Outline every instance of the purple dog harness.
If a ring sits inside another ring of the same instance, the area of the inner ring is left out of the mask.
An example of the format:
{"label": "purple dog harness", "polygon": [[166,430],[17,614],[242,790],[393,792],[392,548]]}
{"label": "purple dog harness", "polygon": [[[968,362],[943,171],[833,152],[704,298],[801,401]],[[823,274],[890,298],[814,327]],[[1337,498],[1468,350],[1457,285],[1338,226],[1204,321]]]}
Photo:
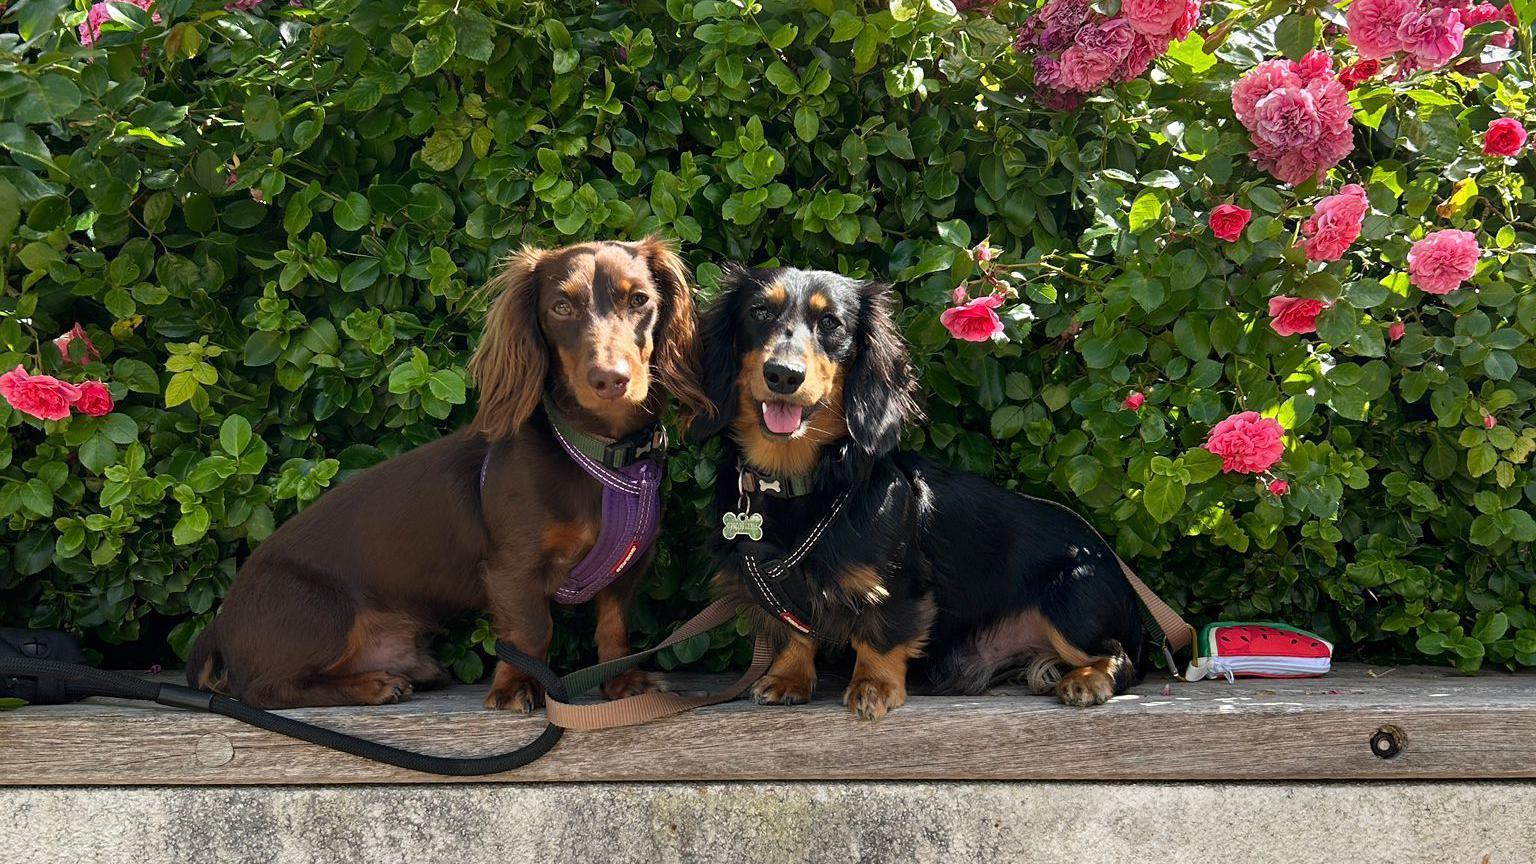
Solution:
{"label": "purple dog harness", "polygon": [[[555,600],[566,605],[586,602],[621,576],[648,552],[659,532],[660,490],[667,438],[659,423],[621,441],[609,443],[573,430],[546,397],[544,408],[554,435],[571,459],[603,487],[601,529],[593,547],[555,592]],[[480,487],[483,492],[491,455],[488,449],[480,469]]]}

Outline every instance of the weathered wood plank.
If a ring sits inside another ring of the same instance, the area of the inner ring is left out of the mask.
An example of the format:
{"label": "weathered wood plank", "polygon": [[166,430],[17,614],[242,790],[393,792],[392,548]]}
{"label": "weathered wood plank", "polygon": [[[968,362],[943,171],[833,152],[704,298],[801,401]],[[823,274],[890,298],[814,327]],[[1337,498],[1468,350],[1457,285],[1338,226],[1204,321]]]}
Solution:
{"label": "weathered wood plank", "polygon": [[[1100,709],[1071,709],[1009,689],[975,699],[919,695],[877,724],[854,721],[838,703],[838,682],[827,680],[811,706],[758,706],[741,701],[638,727],[568,735],[552,754],[527,768],[493,779],[511,781],[647,781],[874,779],[1283,779],[1536,778],[1536,675],[1487,674],[1469,679],[1438,670],[1400,669],[1373,679],[1362,666],[1343,666],[1324,680],[1181,683],[1152,678]],[[456,781],[375,764],[211,716],[105,699],[75,705],[31,708],[0,715],[0,785],[287,784]],[[289,711],[306,720],[407,748],[450,756],[506,751],[536,734],[543,721],[483,710],[481,687],[460,687],[395,706]],[[1402,750],[1390,760],[1373,755],[1369,741],[1388,724],[1402,730]],[[720,683],[682,678],[683,689]]]}

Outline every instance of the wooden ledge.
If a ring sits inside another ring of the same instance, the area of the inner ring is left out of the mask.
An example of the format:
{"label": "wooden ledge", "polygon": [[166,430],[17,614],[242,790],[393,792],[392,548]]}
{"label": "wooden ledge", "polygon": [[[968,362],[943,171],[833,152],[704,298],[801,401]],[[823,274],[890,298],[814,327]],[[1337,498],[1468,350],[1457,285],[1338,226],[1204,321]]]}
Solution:
{"label": "wooden ledge", "polygon": [[[1182,682],[1153,677],[1099,709],[1074,709],[1009,688],[976,698],[913,695],[908,704],[876,723],[855,721],[839,703],[841,683],[827,678],[810,706],[758,706],[742,700],[633,728],[568,734],[552,753],[522,770],[490,778],[501,781],[634,781],[975,779],[1238,780],[1536,778],[1536,674],[1487,673],[1471,678],[1436,669],[1342,666],[1322,679]],[[251,728],[225,718],[115,700],[0,712],[0,785],[300,784],[458,782],[488,778],[444,778],[397,769]],[[483,755],[511,750],[539,732],[543,720],[483,710],[483,686],[428,693],[398,706],[296,710],[295,717],[394,745],[441,755]],[[1372,738],[1387,726],[1400,748],[1390,759],[1373,754]],[[725,680],[679,676],[673,689],[716,687]]]}

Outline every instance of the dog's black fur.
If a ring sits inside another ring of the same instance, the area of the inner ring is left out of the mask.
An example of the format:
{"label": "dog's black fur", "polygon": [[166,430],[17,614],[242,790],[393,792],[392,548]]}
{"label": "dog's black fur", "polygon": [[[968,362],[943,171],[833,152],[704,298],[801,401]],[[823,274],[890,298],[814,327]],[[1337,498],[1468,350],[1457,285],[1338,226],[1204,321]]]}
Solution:
{"label": "dog's black fur", "polygon": [[[750,596],[740,568],[744,552],[762,561],[781,558],[805,536],[844,490],[852,490],[845,509],[788,580],[801,580],[818,640],[853,646],[858,658],[844,702],[860,717],[877,718],[905,701],[908,660],[919,657],[935,687],[944,692],[979,693],[1002,678],[1020,674],[1039,692],[1054,690],[1067,705],[1096,705],[1129,687],[1144,661],[1142,627],[1134,594],[1108,545],[1081,517],[1060,505],[1014,493],[916,456],[896,453],[904,425],[920,416],[904,343],[893,322],[889,286],[860,282],[829,272],[781,269],[728,271],[724,292],[703,317],[704,389],[717,408],[714,420],[695,427],[695,435],[727,430],[715,495],[717,515],[740,510],[737,461],[769,475],[814,474],[814,492],[798,498],[749,495],[750,510],[765,516],[762,541],[717,539],[718,589],[745,600]],[[814,689],[816,644],[761,610],[756,624],[775,633],[780,649],[773,666],[753,690],[759,702],[803,703]],[[801,425],[788,435],[771,432],[764,413],[769,402],[798,407]]]}

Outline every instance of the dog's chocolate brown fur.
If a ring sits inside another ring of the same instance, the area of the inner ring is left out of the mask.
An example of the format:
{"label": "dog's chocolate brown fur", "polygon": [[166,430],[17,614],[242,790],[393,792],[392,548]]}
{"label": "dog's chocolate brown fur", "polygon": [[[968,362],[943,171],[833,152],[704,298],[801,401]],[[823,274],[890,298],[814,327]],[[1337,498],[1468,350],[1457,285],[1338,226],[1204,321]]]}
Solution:
{"label": "dog's chocolate brown fur", "polygon": [[[653,239],[636,243],[588,243],[551,251],[524,249],[486,288],[498,293],[470,369],[481,392],[478,413],[472,426],[377,465],[325,494],[261,544],[242,567],[216,620],[198,638],[189,656],[188,682],[267,708],[394,702],[419,689],[447,683],[447,674],[425,649],[431,634],[450,618],[477,611],[490,611],[496,635],[535,657],[546,656],[551,634],[550,597],[597,539],[603,488],[564,453],[544,418],[540,400],[547,391],[577,430],[604,437],[621,438],[653,421],[668,391],[686,414],[711,409],[699,388],[699,353],[691,294],[682,263],[666,245]],[[599,656],[605,660],[628,653],[626,613],[636,582],[649,566],[647,559],[597,596]],[[498,664],[486,706],[529,711],[543,696],[533,680],[503,663]],[[633,670],[607,683],[604,691],[613,698],[655,688],[658,682]],[[490,450],[483,491],[479,471]]]}

